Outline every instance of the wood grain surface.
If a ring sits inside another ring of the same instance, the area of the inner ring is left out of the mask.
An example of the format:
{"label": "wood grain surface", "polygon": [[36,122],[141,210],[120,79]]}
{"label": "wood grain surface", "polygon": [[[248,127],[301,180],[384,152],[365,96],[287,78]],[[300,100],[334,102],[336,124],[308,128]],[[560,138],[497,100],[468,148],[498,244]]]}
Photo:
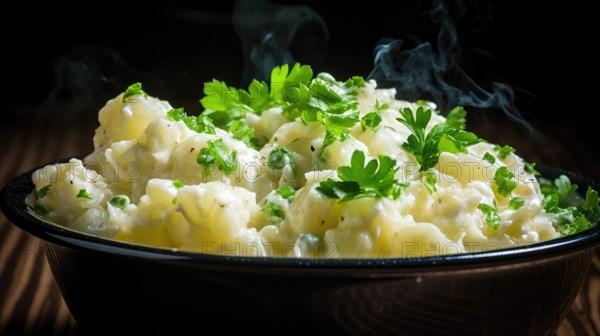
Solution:
{"label": "wood grain surface", "polygon": [[[47,264],[39,241],[13,225],[0,213],[0,335],[81,335],[74,320],[64,302]],[[40,122],[32,124],[27,120],[15,120],[0,126],[0,186],[16,175],[42,164],[54,161],[58,159],[84,154],[92,150],[92,141],[93,131],[97,124],[95,120],[80,121]],[[573,306],[558,330],[557,335],[600,335],[600,249],[598,249],[587,277]],[[594,177],[599,170],[595,152],[576,142],[577,150],[572,152],[565,158],[551,162],[561,167]],[[568,137],[569,129],[560,129],[565,134],[563,144],[577,137]],[[537,157],[534,152],[525,158],[531,160]],[[571,164],[565,166],[565,161]]]}

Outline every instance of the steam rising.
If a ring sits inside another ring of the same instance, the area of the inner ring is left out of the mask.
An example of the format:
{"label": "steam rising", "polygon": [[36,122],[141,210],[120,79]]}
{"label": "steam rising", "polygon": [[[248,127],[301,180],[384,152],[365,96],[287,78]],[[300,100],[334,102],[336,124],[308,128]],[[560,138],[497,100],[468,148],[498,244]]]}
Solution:
{"label": "steam rising", "polygon": [[403,41],[386,39],[380,42],[375,49],[374,68],[367,78],[377,80],[379,87],[396,87],[398,98],[410,101],[425,99],[434,101],[442,111],[446,112],[453,107],[458,105],[485,109],[497,108],[503,111],[510,120],[519,124],[528,130],[531,134],[536,132],[533,128],[523,117],[515,106],[513,92],[508,85],[500,83],[492,83],[491,92],[486,91],[474,82],[457,63],[457,56],[460,50],[455,25],[446,8],[441,1],[434,1],[434,8],[431,12],[431,19],[440,29],[437,39],[437,53],[433,51],[432,45],[427,42],[419,45],[411,50],[402,50]]}
{"label": "steam rising", "polygon": [[[246,85],[253,79],[268,80],[272,69],[283,64],[293,65],[295,59],[292,53],[294,41],[303,36],[307,38],[301,42],[315,44],[319,47],[309,48],[302,46],[314,54],[306,57],[313,57],[324,52],[329,36],[325,23],[315,11],[305,6],[278,6],[262,0],[241,0],[236,3],[233,12],[233,24],[241,40],[245,64],[242,79],[242,85]],[[304,63],[312,63],[309,61],[303,60]]]}
{"label": "steam rising", "polygon": [[[142,77],[115,51],[103,47],[92,45],[85,45],[77,47],[69,53],[62,56],[55,61],[54,68],[56,79],[56,84],[37,113],[36,117],[41,119],[66,120],[74,120],[84,115],[83,111],[104,103],[108,97],[114,97],[134,79]],[[60,103],[60,109],[55,108]]]}

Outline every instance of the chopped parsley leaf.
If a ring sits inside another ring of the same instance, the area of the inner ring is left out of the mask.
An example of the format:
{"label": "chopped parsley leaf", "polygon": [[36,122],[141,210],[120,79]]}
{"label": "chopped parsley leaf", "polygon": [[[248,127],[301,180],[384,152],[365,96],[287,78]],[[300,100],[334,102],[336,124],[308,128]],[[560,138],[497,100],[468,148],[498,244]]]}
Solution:
{"label": "chopped parsley leaf", "polygon": [[[563,214],[562,222],[564,222],[560,230],[561,236],[564,236],[573,234],[584,231],[592,227],[591,224],[592,224],[583,214],[579,214],[575,217],[571,211],[571,213],[567,212],[567,214]],[[560,218],[558,222],[561,222]]]}
{"label": "chopped parsley leaf", "polygon": [[289,186],[282,186],[277,189],[276,188],[276,193],[281,196],[289,202],[291,203],[295,195],[296,191],[293,187]]}
{"label": "chopped parsley leaf", "polygon": [[507,156],[511,153],[512,153],[516,152],[515,148],[512,147],[508,145],[506,145],[502,147],[498,145],[495,145],[494,150],[498,152],[498,157],[501,159],[506,159]]}
{"label": "chopped parsley leaf", "polygon": [[273,202],[269,201],[268,200],[262,210],[263,211],[267,212],[270,216],[269,221],[271,224],[276,224],[280,222],[284,219],[285,219],[285,212],[281,206]]}
{"label": "chopped parsley leaf", "polygon": [[242,141],[247,146],[251,148],[255,147],[252,142],[254,135],[254,129],[247,125],[244,121],[240,120],[234,120],[229,127],[228,131],[233,134],[233,138]]}
{"label": "chopped parsley leaf", "polygon": [[208,148],[202,148],[197,158],[197,163],[204,166],[204,174],[207,175],[210,173],[209,168],[212,164],[215,164],[219,170],[229,174],[235,171],[237,167],[237,151],[228,149],[223,140],[219,138],[215,140],[208,140]]}
{"label": "chopped parsley leaf", "polygon": [[535,176],[539,176],[541,175],[535,168],[536,163],[531,163],[524,161],[524,171]]}
{"label": "chopped parsley leaf", "polygon": [[495,157],[491,154],[488,152],[486,152],[483,157],[483,159],[484,159],[490,163],[490,164],[494,164],[496,161]]}
{"label": "chopped parsley leaf", "polygon": [[361,127],[364,132],[368,128],[374,129],[382,122],[382,118],[379,113],[375,112],[371,112],[362,117],[361,122]]}
{"label": "chopped parsley leaf", "polygon": [[174,179],[172,183],[175,188],[178,189],[184,187],[184,184],[178,179]]}
{"label": "chopped parsley leaf", "polygon": [[378,100],[376,100],[375,108],[379,111],[380,110],[387,109],[389,108],[389,104],[385,103],[384,104],[380,104]]}
{"label": "chopped parsley leaf", "polygon": [[466,125],[466,112],[462,106],[458,106],[454,108],[448,113],[445,123],[446,124],[452,127],[460,129],[464,129]]}
{"label": "chopped parsley leaf", "polygon": [[36,203],[32,206],[28,206],[35,214],[39,216],[43,216],[47,214],[48,212],[41,204],[37,203]]}
{"label": "chopped parsley leaf", "polygon": [[349,88],[355,87],[359,88],[364,87],[366,83],[364,78],[361,76],[353,76],[345,82],[344,87]]}
{"label": "chopped parsley leaf", "polygon": [[89,200],[93,199],[93,197],[86,189],[80,189],[77,195],[75,196],[78,198],[91,199]]}
{"label": "chopped parsley leaf", "polygon": [[496,170],[494,177],[494,181],[497,187],[498,193],[503,196],[506,197],[517,187],[517,183],[511,180],[515,175],[506,167],[501,167]]}
{"label": "chopped parsley leaf", "polygon": [[44,198],[51,189],[51,184],[49,184],[45,186],[38,191],[39,197],[40,198]]}
{"label": "chopped parsley leaf", "polygon": [[510,207],[515,210],[517,210],[521,208],[524,204],[525,199],[521,197],[514,197],[510,199],[509,203],[509,207]]}
{"label": "chopped parsley leaf", "polygon": [[559,202],[558,195],[556,194],[548,194],[547,196],[546,194],[542,202],[542,205],[544,209],[547,213],[557,213],[561,210],[559,206]]}
{"label": "chopped parsley leaf", "polygon": [[478,209],[482,211],[485,216],[485,220],[488,225],[493,229],[495,230],[499,228],[501,224],[501,218],[498,213],[498,208],[497,210],[496,206],[492,206],[482,203],[478,204]]}
{"label": "chopped parsley leaf", "polygon": [[142,83],[141,85],[140,81],[129,86],[124,93],[122,101],[124,102],[128,102],[130,97],[132,97],[141,95],[144,97],[148,97],[147,93],[142,90]]}
{"label": "chopped parsley leaf", "polygon": [[173,109],[168,112],[167,116],[170,120],[177,121],[183,121],[188,128],[198,133],[216,134],[215,130],[215,126],[207,115],[202,114],[196,117],[192,116],[189,116],[185,113],[183,108],[179,108],[177,109]]}
{"label": "chopped parsley leaf", "polygon": [[436,185],[437,181],[435,174],[433,171],[429,171],[426,175],[425,178],[425,185],[431,195],[434,191],[437,191]]}

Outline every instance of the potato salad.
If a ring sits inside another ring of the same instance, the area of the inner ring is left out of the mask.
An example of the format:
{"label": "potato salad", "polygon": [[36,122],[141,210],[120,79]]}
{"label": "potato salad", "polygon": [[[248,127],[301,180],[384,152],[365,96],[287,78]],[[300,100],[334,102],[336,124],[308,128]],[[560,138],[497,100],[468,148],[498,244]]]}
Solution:
{"label": "potato salad", "polygon": [[357,76],[341,82],[324,72],[314,76],[311,67],[297,64],[292,67],[285,65],[274,69],[269,83],[254,80],[247,89],[232,88],[217,79],[204,84],[203,111],[194,116],[144,92],[140,83],[133,84],[99,110],[99,125],[93,138],[94,151],[85,158],[46,166],[33,174],[36,189],[27,200],[31,210],[48,221],[88,234],[141,245],[223,255],[313,258],[360,258],[413,257],[478,252],[526,245],[585,230],[598,220],[598,194],[590,189],[580,197],[565,175],[553,181],[540,179],[534,165],[520,158],[513,147],[491,144],[466,130],[466,111],[458,106],[442,116],[434,104],[425,101],[409,102],[396,99],[395,89],[377,89],[377,82]]}

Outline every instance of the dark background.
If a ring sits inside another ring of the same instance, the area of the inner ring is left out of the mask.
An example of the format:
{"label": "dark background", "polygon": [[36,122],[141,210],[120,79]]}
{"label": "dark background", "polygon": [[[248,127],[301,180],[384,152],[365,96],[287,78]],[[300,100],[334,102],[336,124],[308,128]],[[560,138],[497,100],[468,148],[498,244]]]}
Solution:
{"label": "dark background", "polygon": [[[146,91],[192,113],[201,112],[202,83],[216,77],[236,86],[242,78],[245,63],[240,40],[231,23],[232,2],[198,2],[194,5],[169,2],[136,5],[91,1],[67,4],[55,1],[38,4],[21,1],[2,11],[2,58],[1,62],[4,104],[0,112],[0,186],[19,173],[50,161],[91,152],[98,109],[132,83],[141,80]],[[533,136],[508,121],[503,114],[493,110],[482,111],[469,108],[469,128],[492,142],[513,145],[526,160],[550,164],[600,180],[600,170],[596,123],[591,121],[597,113],[597,56],[596,13],[591,3],[470,0],[461,2],[451,1],[450,10],[453,14],[464,13],[457,25],[462,50],[459,63],[478,84],[489,90],[492,82],[506,82],[514,88],[516,105],[527,120],[548,137]],[[424,41],[435,41],[438,28],[429,21],[430,1],[390,1],[372,0],[354,5],[313,0],[301,2],[316,10],[328,27],[329,39],[327,43],[308,25],[291,44],[291,50],[298,61],[310,64],[317,71],[328,71],[341,80],[353,75],[369,75],[373,65],[373,49],[381,37],[404,38],[409,49]],[[0,222],[0,242],[14,244],[15,252],[23,248],[30,267],[21,267],[17,258],[1,260],[0,288],[8,295],[20,295],[17,304],[10,306],[0,299],[0,308],[13,311],[5,334],[22,334],[21,329],[44,330],[41,334],[74,334],[75,324],[66,310],[36,241],[22,233],[3,236],[13,227],[5,220]],[[594,327],[582,327],[592,320],[598,273],[595,266],[585,282],[582,300],[572,309],[562,334],[593,335]],[[43,302],[41,313],[29,316],[33,302]],[[12,290],[16,285],[25,287],[24,295]]]}
{"label": "dark background", "polygon": [[[132,82],[142,81],[147,92],[169,101],[175,107],[184,106],[188,112],[197,113],[202,109],[197,101],[202,95],[202,83],[216,77],[236,86],[242,77],[244,60],[239,37],[231,23],[232,2],[199,2],[195,5],[185,5],[174,2],[138,5],[128,4],[113,5],[102,2],[84,2],[74,5],[54,3],[31,6],[21,2],[21,10],[4,11],[17,24],[3,21],[5,71],[3,76],[9,105],[1,112],[0,121],[6,125],[25,119],[45,123],[79,122],[94,121],[101,106]],[[462,50],[460,64],[485,89],[494,81],[506,82],[515,89],[516,104],[528,121],[554,141],[538,144],[519,128],[503,119],[501,114],[483,111],[472,112],[490,114],[489,122],[471,125],[490,141],[513,144],[529,160],[550,163],[599,178],[596,141],[592,137],[597,127],[587,119],[596,109],[592,84],[596,79],[593,46],[597,39],[592,32],[593,12],[589,5],[553,2],[535,4],[510,1],[464,1],[450,5],[451,13],[464,12],[457,26]],[[369,1],[359,6],[344,3],[333,5],[325,1],[275,2],[279,4],[307,4],[322,17],[329,31],[329,41],[300,35],[290,46],[298,61],[310,63],[316,71],[326,71],[341,79],[357,74],[367,76],[372,68],[374,47],[381,37],[404,38],[410,47],[427,40],[435,42],[437,28],[431,24],[427,11],[432,5],[426,1]],[[91,143],[91,131],[83,141]]]}

